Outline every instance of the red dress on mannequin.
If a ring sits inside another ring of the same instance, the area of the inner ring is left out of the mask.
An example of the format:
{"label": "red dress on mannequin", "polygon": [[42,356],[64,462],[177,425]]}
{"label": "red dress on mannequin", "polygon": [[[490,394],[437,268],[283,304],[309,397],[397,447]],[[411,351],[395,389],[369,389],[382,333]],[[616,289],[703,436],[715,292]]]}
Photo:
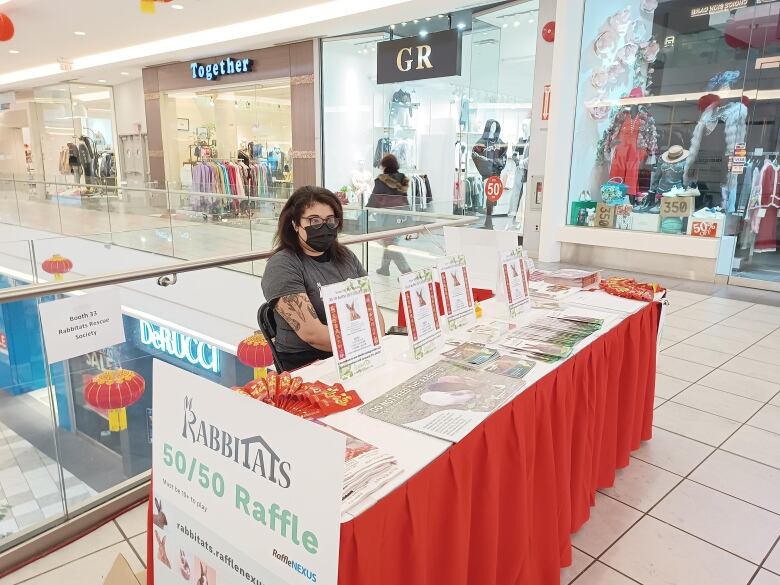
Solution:
{"label": "red dress on mannequin", "polygon": [[629,195],[636,195],[638,191],[638,181],[639,167],[648,154],[646,150],[638,147],[638,143],[641,126],[640,114],[633,117],[629,114],[625,118],[620,128],[617,138],[619,142],[615,149],[610,170],[610,178],[620,177],[627,186]]}
{"label": "red dress on mannequin", "polygon": [[777,225],[778,207],[774,206],[780,203],[780,183],[778,180],[778,172],[775,166],[767,161],[761,172],[761,205],[765,215],[761,218],[754,248],[756,252],[772,252],[776,251],[777,243]]}

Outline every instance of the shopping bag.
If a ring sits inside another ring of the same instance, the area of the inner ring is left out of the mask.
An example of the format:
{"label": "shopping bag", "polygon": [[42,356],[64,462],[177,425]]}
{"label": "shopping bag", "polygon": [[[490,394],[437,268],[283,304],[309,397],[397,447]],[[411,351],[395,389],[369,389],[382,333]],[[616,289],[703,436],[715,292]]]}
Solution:
{"label": "shopping bag", "polygon": [[569,225],[577,225],[584,226],[588,225],[588,210],[593,209],[595,210],[597,203],[591,199],[588,193],[584,191],[580,194],[580,199],[572,202],[571,207]]}

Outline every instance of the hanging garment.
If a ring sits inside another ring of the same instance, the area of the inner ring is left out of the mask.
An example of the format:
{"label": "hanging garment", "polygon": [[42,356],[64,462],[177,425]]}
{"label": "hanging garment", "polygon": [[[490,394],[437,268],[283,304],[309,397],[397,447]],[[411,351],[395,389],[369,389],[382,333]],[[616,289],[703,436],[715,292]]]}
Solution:
{"label": "hanging garment", "polygon": [[762,168],[760,181],[761,189],[761,209],[758,214],[759,226],[755,244],[755,252],[775,252],[777,245],[777,228],[778,204],[780,204],[780,194],[778,180],[778,167],[767,160]]}
{"label": "hanging garment", "polygon": [[633,118],[629,115],[624,117],[617,136],[618,143],[615,149],[609,174],[610,178],[621,178],[627,186],[627,194],[636,195],[638,191],[638,175],[640,166],[647,156],[647,150],[638,146],[641,124],[639,113]]}
{"label": "hanging garment", "polygon": [[390,126],[405,128],[410,128],[413,126],[412,121],[412,111],[413,107],[412,103],[411,94],[399,88],[393,95],[389,107],[389,114]]}
{"label": "hanging garment", "polygon": [[745,168],[742,185],[739,196],[736,203],[736,211],[744,212],[747,208],[747,205],[750,198],[752,184],[753,174],[755,171],[755,163],[753,160],[749,160],[746,165]]}
{"label": "hanging garment", "polygon": [[384,156],[392,151],[392,140],[387,137],[383,137],[385,138],[380,138],[377,142],[374,155],[373,164],[373,168],[379,168],[381,161]]}

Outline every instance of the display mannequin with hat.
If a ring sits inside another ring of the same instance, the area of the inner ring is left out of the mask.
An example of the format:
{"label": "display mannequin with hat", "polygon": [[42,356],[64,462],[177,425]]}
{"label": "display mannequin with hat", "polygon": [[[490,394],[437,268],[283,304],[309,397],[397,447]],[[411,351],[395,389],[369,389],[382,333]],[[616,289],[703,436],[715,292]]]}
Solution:
{"label": "display mannequin with hat", "polygon": [[656,205],[656,196],[661,195],[677,195],[690,194],[685,191],[684,177],[689,151],[678,145],[674,145],[662,154],[653,172],[650,189],[647,196],[641,205],[635,207],[635,211],[654,212]]}

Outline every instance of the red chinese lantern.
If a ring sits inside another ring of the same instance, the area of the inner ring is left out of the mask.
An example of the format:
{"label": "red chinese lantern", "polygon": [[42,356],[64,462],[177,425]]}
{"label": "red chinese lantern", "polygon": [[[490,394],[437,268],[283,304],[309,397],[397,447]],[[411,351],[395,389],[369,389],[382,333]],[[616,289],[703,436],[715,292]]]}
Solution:
{"label": "red chinese lantern", "polygon": [[5,14],[0,13],[0,42],[8,41],[12,39],[15,31],[13,23],[10,18]]}
{"label": "red chinese lantern", "polygon": [[86,402],[95,408],[108,411],[109,419],[109,430],[115,432],[127,429],[126,408],[139,400],[145,391],[145,381],[140,375],[132,371],[123,369],[104,371],[93,378],[85,387],[84,394]]}
{"label": "red chinese lantern", "polygon": [[550,43],[554,42],[555,36],[555,21],[550,21],[546,23],[542,29],[542,37],[546,42]]}
{"label": "red chinese lantern", "polygon": [[73,264],[71,260],[55,253],[54,255],[42,263],[42,269],[48,273],[54,275],[55,281],[62,281],[64,274],[72,270]]}
{"label": "red chinese lantern", "polygon": [[239,343],[237,354],[238,359],[241,363],[254,369],[254,379],[264,378],[266,374],[266,367],[273,364],[273,357],[269,343],[261,333],[257,332]]}

